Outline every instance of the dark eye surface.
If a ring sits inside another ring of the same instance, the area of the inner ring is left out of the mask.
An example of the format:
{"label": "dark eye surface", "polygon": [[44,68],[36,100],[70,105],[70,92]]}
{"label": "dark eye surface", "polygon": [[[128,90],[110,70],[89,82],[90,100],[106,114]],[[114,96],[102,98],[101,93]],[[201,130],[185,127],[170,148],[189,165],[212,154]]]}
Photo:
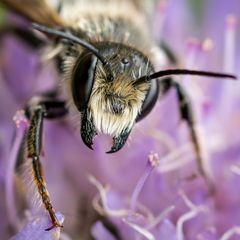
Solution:
{"label": "dark eye surface", "polygon": [[143,103],[141,112],[138,116],[136,120],[137,121],[139,121],[148,115],[153,108],[156,103],[156,102],[158,98],[159,89],[158,80],[156,79],[152,81],[151,80],[151,84],[146,97]]}
{"label": "dark eye surface", "polygon": [[94,82],[94,77],[96,69],[97,58],[91,54],[88,53],[79,57],[75,68],[73,72],[72,82],[71,87],[73,99],[76,106],[80,112],[83,111],[87,104],[89,100]]}

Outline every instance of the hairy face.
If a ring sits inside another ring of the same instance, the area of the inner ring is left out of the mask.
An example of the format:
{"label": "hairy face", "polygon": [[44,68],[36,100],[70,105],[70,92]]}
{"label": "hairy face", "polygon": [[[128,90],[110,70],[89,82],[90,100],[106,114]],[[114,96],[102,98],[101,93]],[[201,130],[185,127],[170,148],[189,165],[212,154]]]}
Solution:
{"label": "hairy face", "polygon": [[105,79],[101,78],[101,74],[98,73],[93,87],[91,96],[89,102],[89,106],[93,121],[95,126],[98,131],[107,134],[113,135],[118,135],[126,129],[130,130],[135,122],[136,119],[141,110],[142,105],[149,87],[149,84],[143,84],[139,86],[133,86],[134,79],[127,75],[121,75],[119,76],[111,82],[107,82]]}

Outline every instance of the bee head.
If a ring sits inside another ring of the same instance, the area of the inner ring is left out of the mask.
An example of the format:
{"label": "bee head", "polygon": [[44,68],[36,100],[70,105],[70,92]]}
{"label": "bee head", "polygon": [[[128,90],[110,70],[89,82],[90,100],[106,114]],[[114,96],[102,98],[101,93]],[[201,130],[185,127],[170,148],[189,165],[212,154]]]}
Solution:
{"label": "bee head", "polygon": [[76,106],[82,114],[81,132],[83,140],[87,146],[92,147],[92,139],[88,137],[87,131],[91,130],[93,136],[100,132],[105,134],[112,135],[114,143],[110,152],[118,151],[124,144],[135,122],[147,115],[154,105],[157,99],[158,91],[158,86],[157,81],[147,82],[139,85],[135,85],[136,80],[145,75],[150,75],[153,71],[153,67],[147,58],[141,53],[131,47],[114,43],[103,43],[96,45],[101,55],[107,62],[107,66],[95,56],[85,50],[79,57],[74,69],[72,77],[72,95]]}

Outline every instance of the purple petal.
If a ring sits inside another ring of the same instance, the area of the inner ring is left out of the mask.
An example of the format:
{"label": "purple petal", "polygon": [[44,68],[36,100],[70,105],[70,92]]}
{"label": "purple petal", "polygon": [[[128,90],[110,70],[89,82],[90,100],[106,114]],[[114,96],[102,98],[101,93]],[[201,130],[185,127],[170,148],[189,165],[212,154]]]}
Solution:
{"label": "purple petal", "polygon": [[91,230],[92,236],[97,240],[116,240],[116,238],[106,229],[102,223],[103,222],[97,221],[99,222],[96,222],[93,226]]}
{"label": "purple petal", "polygon": [[[61,229],[59,228],[55,228],[49,231],[46,231],[47,227],[48,229],[51,224],[51,220],[50,222],[49,216],[39,216],[27,223],[15,236],[10,239],[13,240],[59,240],[60,238],[60,233]],[[60,224],[62,224],[64,220],[64,216],[59,213],[56,214]]]}
{"label": "purple petal", "polygon": [[156,234],[154,234],[158,237],[155,239],[160,240],[164,239],[173,240],[177,240],[176,229],[175,225],[169,220],[167,219],[165,219],[158,229]]}

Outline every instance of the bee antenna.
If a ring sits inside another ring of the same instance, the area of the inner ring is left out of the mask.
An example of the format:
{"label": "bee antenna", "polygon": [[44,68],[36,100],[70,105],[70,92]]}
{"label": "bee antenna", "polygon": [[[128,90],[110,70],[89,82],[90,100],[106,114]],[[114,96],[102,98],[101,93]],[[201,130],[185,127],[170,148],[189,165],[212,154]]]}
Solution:
{"label": "bee antenna", "polygon": [[203,71],[194,70],[182,69],[170,69],[168,70],[164,70],[156,72],[150,75],[146,75],[136,80],[137,81],[133,84],[135,85],[142,84],[140,83],[148,82],[154,79],[159,78],[160,78],[172,75],[190,75],[203,76],[219,78],[227,78],[236,80],[238,78],[234,75],[222,73],[213,72]]}
{"label": "bee antenna", "polygon": [[110,81],[112,81],[113,77],[112,70],[111,70],[109,62],[99,53],[99,48],[98,50],[95,46],[88,42],[74,35],[70,32],[67,32],[59,29],[47,27],[48,26],[41,25],[36,23],[32,23],[32,27],[37,30],[41,32],[49,34],[65,39],[69,40],[80,45],[96,56],[102,63],[105,68],[106,68],[108,75],[109,82]]}

